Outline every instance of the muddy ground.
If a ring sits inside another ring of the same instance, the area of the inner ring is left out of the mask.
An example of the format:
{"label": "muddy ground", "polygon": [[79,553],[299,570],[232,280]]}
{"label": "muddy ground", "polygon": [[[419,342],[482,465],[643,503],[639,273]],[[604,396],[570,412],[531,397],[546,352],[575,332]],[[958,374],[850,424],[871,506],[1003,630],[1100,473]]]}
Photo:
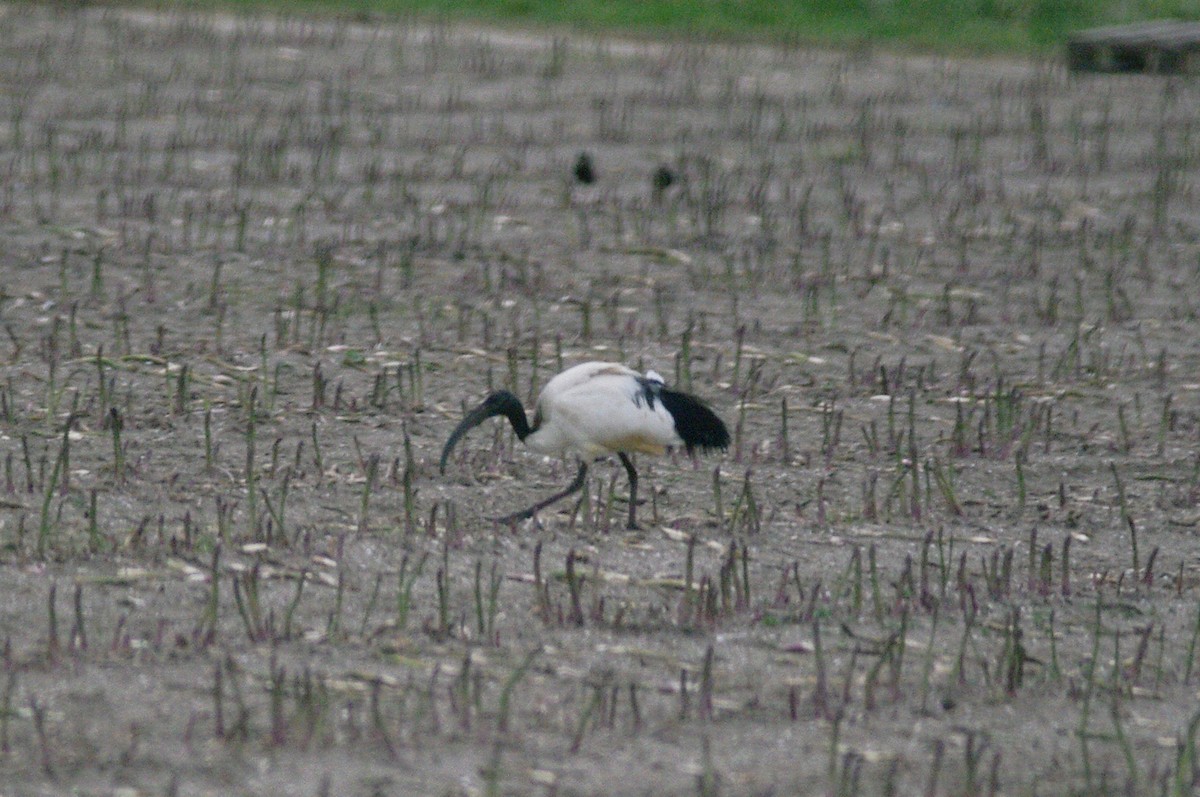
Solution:
{"label": "muddy ground", "polygon": [[[898,57],[880,52],[622,41],[377,22],[248,19],[0,5],[0,546],[0,782],[3,795],[1189,794],[1196,782],[1200,377],[1200,224],[1195,197],[1200,87],[1164,77],[1072,77],[1057,63]],[[643,527],[625,530],[626,477],[616,462],[593,467],[584,496],[512,528],[491,520],[566,485],[575,466],[525,452],[500,422],[474,430],[440,475],[440,447],[466,407],[501,386],[530,399],[557,369],[591,358],[651,368],[708,399],[734,430],[735,444],[721,457],[641,459]],[[579,151],[592,153],[598,180],[583,186],[571,175]]]}

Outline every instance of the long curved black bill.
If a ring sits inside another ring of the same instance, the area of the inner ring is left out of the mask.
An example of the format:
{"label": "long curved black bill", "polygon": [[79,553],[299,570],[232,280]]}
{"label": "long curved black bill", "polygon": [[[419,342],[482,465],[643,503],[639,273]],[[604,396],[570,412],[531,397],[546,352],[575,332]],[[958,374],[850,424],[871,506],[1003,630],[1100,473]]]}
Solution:
{"label": "long curved black bill", "polygon": [[486,400],[469,412],[451,434],[442,451],[439,468],[441,473],[444,474],[448,460],[455,445],[469,431],[489,418],[504,412],[491,402]]}

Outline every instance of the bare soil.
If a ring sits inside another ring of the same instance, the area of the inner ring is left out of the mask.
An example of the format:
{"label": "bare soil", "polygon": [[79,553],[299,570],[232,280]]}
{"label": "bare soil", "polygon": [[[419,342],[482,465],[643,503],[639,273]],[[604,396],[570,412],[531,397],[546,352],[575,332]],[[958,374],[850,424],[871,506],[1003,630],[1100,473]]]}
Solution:
{"label": "bare soil", "polygon": [[[0,506],[0,792],[7,795],[1190,794],[1196,782],[1200,486],[1200,223],[1196,194],[1198,85],[1152,77],[1074,77],[1055,64],[673,42],[643,43],[391,22],[248,18],[0,5]],[[576,466],[526,453],[500,422],[474,430],[440,475],[440,447],[466,407],[500,386],[530,399],[557,369],[594,358],[651,368],[709,400],[736,433],[723,457],[641,459],[643,528],[623,529],[627,484],[617,462],[594,466],[581,504],[567,502],[514,529],[491,521],[567,484]],[[577,184],[571,167],[581,150],[595,158],[597,183]],[[675,177],[663,191],[651,186],[660,165]]]}

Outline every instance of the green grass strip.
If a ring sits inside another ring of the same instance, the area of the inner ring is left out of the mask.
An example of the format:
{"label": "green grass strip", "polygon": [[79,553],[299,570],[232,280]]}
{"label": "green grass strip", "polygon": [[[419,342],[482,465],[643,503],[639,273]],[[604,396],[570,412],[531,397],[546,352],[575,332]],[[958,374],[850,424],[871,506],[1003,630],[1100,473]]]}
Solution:
{"label": "green grass strip", "polygon": [[377,18],[381,16],[418,17],[528,28],[555,28],[649,36],[698,36],[718,39],[801,42],[834,45],[882,44],[888,48],[953,53],[1038,53],[1056,49],[1070,30],[1162,18],[1200,19],[1200,5],[1193,0],[570,0],[299,0],[191,0],[190,7],[249,11],[312,12]]}

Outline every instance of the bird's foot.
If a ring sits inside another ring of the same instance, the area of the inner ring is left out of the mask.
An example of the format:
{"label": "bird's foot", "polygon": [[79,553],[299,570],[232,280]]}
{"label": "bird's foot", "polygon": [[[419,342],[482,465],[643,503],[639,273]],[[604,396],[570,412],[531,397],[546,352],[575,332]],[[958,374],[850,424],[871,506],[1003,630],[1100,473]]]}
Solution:
{"label": "bird's foot", "polygon": [[638,499],[633,501],[627,501],[628,505],[628,518],[626,526],[627,530],[638,530],[641,528],[636,519],[637,508],[647,502],[643,499]]}
{"label": "bird's foot", "polygon": [[499,517],[492,518],[494,522],[514,527],[521,521],[529,519],[535,516],[535,512],[531,508]]}

